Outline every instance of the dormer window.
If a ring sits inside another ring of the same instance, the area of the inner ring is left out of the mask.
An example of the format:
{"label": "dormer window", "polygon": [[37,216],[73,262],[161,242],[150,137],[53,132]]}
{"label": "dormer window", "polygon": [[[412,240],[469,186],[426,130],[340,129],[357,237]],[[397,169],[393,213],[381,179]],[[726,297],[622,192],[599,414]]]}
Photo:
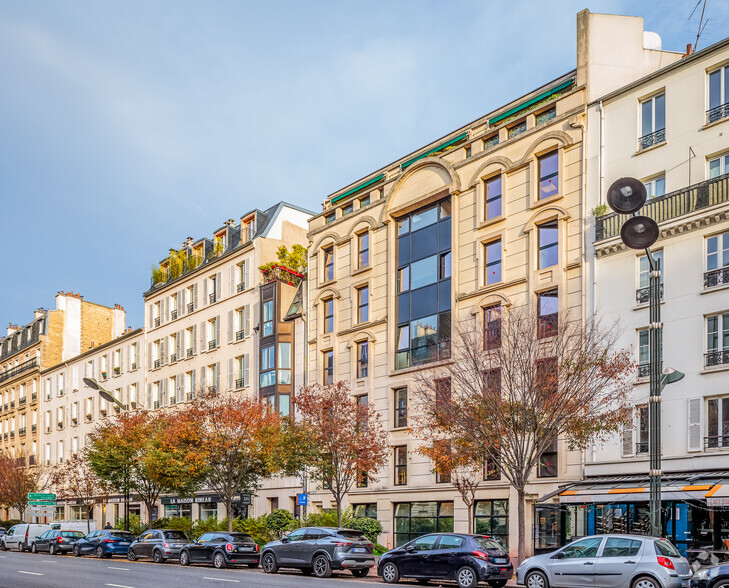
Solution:
{"label": "dormer window", "polygon": [[243,219],[241,227],[241,241],[245,243],[252,240],[255,234],[256,228],[255,215],[253,215]]}

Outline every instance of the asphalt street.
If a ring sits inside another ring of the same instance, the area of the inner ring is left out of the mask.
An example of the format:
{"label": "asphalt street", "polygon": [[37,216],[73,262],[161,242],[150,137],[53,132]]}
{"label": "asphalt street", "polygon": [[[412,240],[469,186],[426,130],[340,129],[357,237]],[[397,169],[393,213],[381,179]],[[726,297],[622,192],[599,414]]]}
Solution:
{"label": "asphalt street", "polygon": [[0,588],[154,588],[219,587],[314,588],[355,588],[369,584],[381,584],[381,580],[371,571],[372,576],[365,579],[356,579],[348,572],[335,572],[331,578],[325,579],[306,577],[295,571],[266,575],[260,568],[255,570],[243,568],[217,570],[211,566],[195,566],[183,567],[176,563],[155,564],[150,562],[130,562],[126,558],[98,559],[89,556],[77,558],[70,555],[52,556],[41,554],[9,552],[0,552]]}

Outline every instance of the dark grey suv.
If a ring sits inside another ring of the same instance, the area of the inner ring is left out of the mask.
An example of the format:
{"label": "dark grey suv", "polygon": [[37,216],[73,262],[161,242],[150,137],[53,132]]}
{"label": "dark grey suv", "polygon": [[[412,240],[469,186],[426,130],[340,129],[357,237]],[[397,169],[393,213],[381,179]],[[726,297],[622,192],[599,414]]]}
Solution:
{"label": "dark grey suv", "polygon": [[263,547],[261,554],[261,563],[265,573],[276,573],[279,568],[299,568],[305,575],[313,574],[322,578],[329,577],[333,570],[350,570],[355,577],[364,577],[375,564],[372,544],[361,531],[341,528],[319,527],[308,527],[295,530],[279,541],[270,542]]}
{"label": "dark grey suv", "polygon": [[179,557],[181,548],[187,544],[188,540],[186,536],[182,531],[166,529],[146,530],[141,536],[130,545],[127,556],[130,561],[134,561],[138,558],[143,557],[147,557],[153,559],[155,563],[162,563],[171,558],[178,559]]}

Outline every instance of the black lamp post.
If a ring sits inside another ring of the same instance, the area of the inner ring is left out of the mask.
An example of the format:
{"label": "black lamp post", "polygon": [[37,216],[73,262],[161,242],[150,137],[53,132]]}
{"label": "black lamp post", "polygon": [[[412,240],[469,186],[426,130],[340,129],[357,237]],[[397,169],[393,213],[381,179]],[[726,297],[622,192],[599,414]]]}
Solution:
{"label": "black lamp post", "polygon": [[[126,411],[128,410],[128,406],[123,404],[113,396],[113,394],[101,386],[96,379],[83,377],[83,382],[90,388],[99,392],[99,395],[105,400],[119,406],[121,410]],[[124,530],[129,532],[129,503],[130,499],[129,492],[129,473],[125,472],[124,491]]]}
{"label": "black lamp post", "polygon": [[661,432],[661,392],[666,385],[682,379],[684,374],[671,368],[662,372],[662,324],[660,316],[660,286],[661,266],[660,259],[655,258],[650,249],[659,237],[659,229],[656,221],[648,217],[635,214],[645,205],[647,196],[645,187],[642,182],[634,178],[621,178],[613,183],[608,190],[607,203],[613,211],[620,214],[633,215],[624,222],[621,231],[621,239],[626,246],[632,249],[644,249],[649,263],[649,351],[650,363],[649,433],[650,527],[652,536],[662,536],[661,505],[661,449],[662,445]]}

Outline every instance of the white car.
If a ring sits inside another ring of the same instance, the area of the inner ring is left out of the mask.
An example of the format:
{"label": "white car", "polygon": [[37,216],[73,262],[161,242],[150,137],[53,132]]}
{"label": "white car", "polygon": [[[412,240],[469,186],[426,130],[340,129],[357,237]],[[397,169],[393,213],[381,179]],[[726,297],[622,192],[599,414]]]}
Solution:
{"label": "white car", "polygon": [[44,524],[33,524],[21,523],[10,528],[7,533],[0,538],[1,546],[3,550],[10,550],[14,549],[18,551],[25,551],[29,549],[31,544],[41,535],[45,532],[51,529],[50,525]]}

